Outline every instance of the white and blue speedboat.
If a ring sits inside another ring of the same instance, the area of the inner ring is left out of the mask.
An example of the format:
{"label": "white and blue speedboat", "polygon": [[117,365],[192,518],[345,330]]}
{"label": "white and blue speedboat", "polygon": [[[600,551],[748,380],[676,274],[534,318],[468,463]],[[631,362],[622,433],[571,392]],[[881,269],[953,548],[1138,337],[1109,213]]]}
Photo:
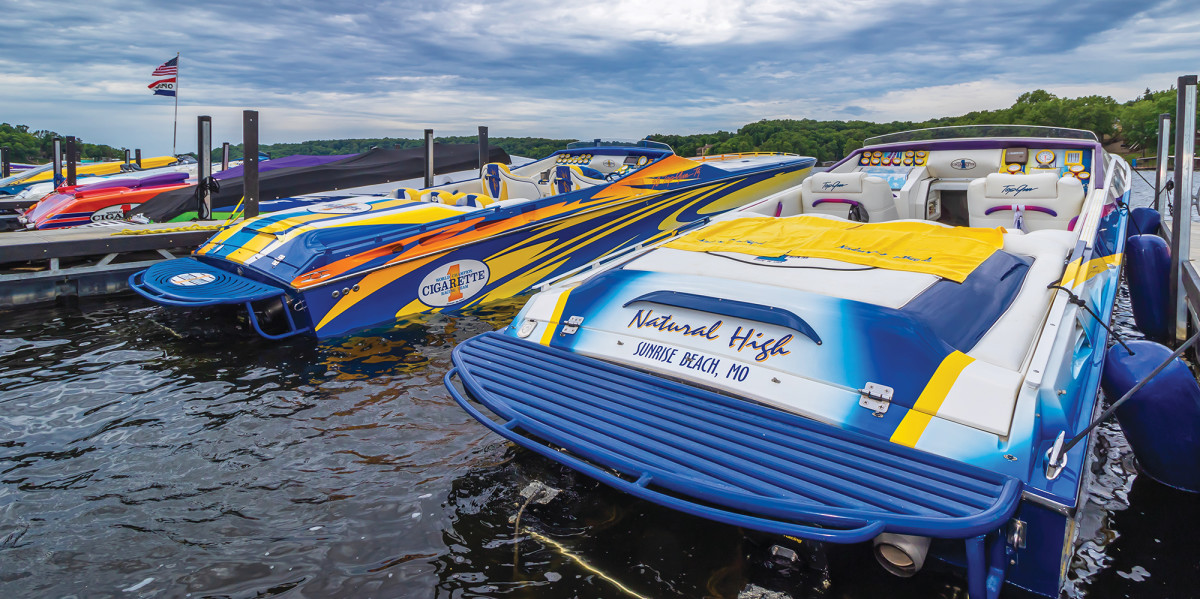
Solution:
{"label": "white and blue speedboat", "polygon": [[827,171],[685,235],[557,282],[532,298],[509,327],[472,338],[456,348],[447,386],[461,406],[499,435],[630,494],[700,517],[776,534],[832,543],[872,543],[885,569],[909,577],[931,557],[965,572],[971,598],[995,597],[1005,583],[1057,597],[1070,556],[1088,463],[1088,442],[1062,452],[1063,440],[1085,429],[1098,406],[1097,391],[1124,246],[1130,167],[1106,152],[1091,132],[1031,127],[927,129],[877,138]]}

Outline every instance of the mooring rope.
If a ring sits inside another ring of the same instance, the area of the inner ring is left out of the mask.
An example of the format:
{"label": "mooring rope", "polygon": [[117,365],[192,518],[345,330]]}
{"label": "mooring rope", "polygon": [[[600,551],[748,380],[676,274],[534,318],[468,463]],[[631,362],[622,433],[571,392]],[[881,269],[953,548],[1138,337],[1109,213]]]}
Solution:
{"label": "mooring rope", "polygon": [[131,228],[118,230],[112,233],[111,236],[134,235],[143,235],[180,232],[211,230],[220,230],[225,225],[207,225],[193,224],[185,226],[167,228],[149,229],[137,229]]}

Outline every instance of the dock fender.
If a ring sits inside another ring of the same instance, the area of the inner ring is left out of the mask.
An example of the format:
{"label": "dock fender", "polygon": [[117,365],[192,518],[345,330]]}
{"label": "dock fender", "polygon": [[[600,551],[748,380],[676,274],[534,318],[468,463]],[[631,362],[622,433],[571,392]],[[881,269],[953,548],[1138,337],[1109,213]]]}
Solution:
{"label": "dock fender", "polygon": [[[1138,462],[1140,471],[1167,486],[1191,492],[1200,492],[1200,386],[1183,360],[1176,358],[1159,374],[1116,410],[1116,416]],[[1172,354],[1172,349],[1152,341],[1137,340],[1127,342],[1135,355],[1131,355],[1119,345],[1112,346],[1107,352],[1102,380],[1103,389],[1108,401],[1116,401],[1148,375]]]}
{"label": "dock fender", "polygon": [[1148,207],[1138,207],[1130,210],[1129,217],[1129,224],[1127,228],[1127,238],[1137,235],[1158,235],[1161,225],[1161,216],[1158,211]]}
{"label": "dock fender", "polygon": [[1126,273],[1135,324],[1148,338],[1159,341],[1170,339],[1173,333],[1173,323],[1167,323],[1167,309],[1170,296],[1169,289],[1170,249],[1162,238],[1152,234],[1130,236],[1125,247]]}

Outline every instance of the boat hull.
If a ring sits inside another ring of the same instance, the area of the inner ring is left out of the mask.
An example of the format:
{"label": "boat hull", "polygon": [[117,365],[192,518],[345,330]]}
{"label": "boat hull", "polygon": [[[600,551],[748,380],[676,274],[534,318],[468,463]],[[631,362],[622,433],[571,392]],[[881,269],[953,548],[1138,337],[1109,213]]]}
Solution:
{"label": "boat hull", "polygon": [[799,183],[811,169],[797,170],[776,169],[670,191],[631,201],[619,200],[573,216],[540,222],[517,216],[498,226],[509,230],[475,240],[472,230],[450,235],[439,242],[453,249],[430,252],[418,247],[384,268],[352,275],[299,292],[307,307],[307,318],[318,337],[330,337],[424,312],[454,312],[518,295],[539,284],[632,246],[654,242],[677,233],[679,229]]}
{"label": "boat hull", "polygon": [[[721,171],[673,157],[651,176],[565,193],[557,202],[542,200],[494,211],[468,212],[452,219],[406,228],[361,219],[353,224],[382,234],[360,240],[350,228],[328,227],[318,232],[339,235],[348,230],[352,249],[324,250],[314,238],[296,241],[285,232],[265,233],[235,232],[219,234],[188,260],[282,289],[290,325],[283,334],[306,332],[325,339],[364,328],[384,325],[417,313],[458,311],[521,294],[532,287],[629,248],[663,239],[688,227],[800,183],[811,171],[812,159],[785,160],[760,168],[728,172],[716,177],[697,174]],[[299,268],[294,279],[284,282],[273,270],[288,259],[287,253],[272,249],[271,243],[301,243],[318,259],[333,255],[319,266]],[[189,293],[186,288],[154,287],[154,269],[177,267],[158,266],[134,282],[134,289],[150,299]],[[244,304],[242,298],[230,297],[219,303]],[[210,302],[212,298],[197,295],[198,301]]]}
{"label": "boat hull", "polygon": [[[849,274],[881,267],[861,257],[828,258],[842,264],[802,264],[785,256],[798,245],[785,237],[783,250],[749,231],[769,231],[771,225],[750,219],[740,234],[721,234],[724,222],[643,254],[626,267],[614,266],[567,280],[530,300],[508,329],[469,340],[455,352],[455,369],[446,386],[468,413],[505,438],[636,496],[694,515],[764,531],[822,541],[858,543],[867,535],[859,528],[839,535],[833,509],[780,511],[776,505],[752,506],[726,485],[688,487],[671,481],[696,480],[747,457],[732,441],[663,432],[672,427],[641,416],[641,406],[667,397],[658,386],[696,394],[712,391],[733,399],[721,417],[705,419],[714,431],[734,430],[721,419],[775,408],[778,423],[802,416],[836,429],[829,437],[851,432],[913,450],[898,459],[914,462],[932,455],[1016,481],[1021,493],[1005,518],[987,520],[984,530],[961,523],[921,529],[893,516],[885,500],[862,502],[879,510],[851,523],[882,522],[881,532],[931,537],[930,557],[966,570],[971,597],[995,597],[1004,583],[1054,598],[1063,586],[1076,535],[1075,515],[1082,503],[1092,460],[1087,441],[1072,446],[1058,471],[1046,463],[1056,440],[1083,432],[1097,412],[1099,384],[1121,270],[1128,218],[1128,168],[1114,158],[1083,167],[1096,172],[1093,193],[1080,196],[1080,215],[1044,234],[1038,229],[1010,233],[1002,246],[1029,261],[1030,275],[989,277],[980,297],[1001,295],[1006,277],[1016,298],[993,315],[985,303],[966,296],[935,295],[932,285],[909,297],[902,277]],[[604,406],[573,395],[590,393],[585,387],[552,397],[591,369],[612,369],[590,388],[619,381],[634,391],[621,413],[602,423],[590,421]],[[839,233],[837,249],[921,262],[925,269],[933,257],[893,243],[856,240]],[[811,474],[818,467],[805,463],[767,476],[818,487],[809,498],[845,483],[847,472]],[[952,170],[969,150],[976,159],[1020,140],[953,142],[940,157]],[[995,332],[1012,354],[986,353],[973,328]],[[547,381],[538,354],[576,362]],[[656,459],[624,453],[623,443],[679,451]],[[838,275],[808,274],[777,282],[785,268],[846,271]],[[525,342],[522,356],[504,356],[493,341]],[[727,474],[732,478],[772,461],[750,459]],[[667,498],[645,493],[644,483],[673,485]],[[908,182],[900,190],[925,198],[924,183]],[[963,294],[971,287],[965,279],[952,286],[941,274],[938,282]],[[714,507],[771,521],[735,520]],[[595,450],[601,435],[624,435],[605,442],[608,453]],[[710,255],[735,252],[741,243],[749,250],[744,258]],[[707,262],[734,259],[747,267],[726,267]],[[1000,420],[980,417],[1001,403]],[[926,292],[935,304],[936,310],[921,312]],[[1000,321],[1003,313],[1021,314],[1025,321]],[[763,424],[763,439],[784,439]],[[687,467],[688,460],[707,460],[713,467]],[[901,485],[892,499],[904,503],[907,492]],[[893,297],[908,297],[895,308],[887,304]],[[954,411],[955,396],[969,409]],[[684,250],[699,257],[685,264]],[[849,225],[865,234],[871,225]],[[893,265],[888,272],[914,270]]]}

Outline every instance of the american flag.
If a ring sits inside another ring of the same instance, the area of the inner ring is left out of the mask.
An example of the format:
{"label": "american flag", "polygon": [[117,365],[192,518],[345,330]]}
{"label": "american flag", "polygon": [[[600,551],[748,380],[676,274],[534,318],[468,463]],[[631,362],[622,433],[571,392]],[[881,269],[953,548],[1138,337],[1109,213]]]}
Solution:
{"label": "american flag", "polygon": [[178,57],[175,57],[164,63],[156,68],[152,75],[156,77],[173,77],[178,75]]}

